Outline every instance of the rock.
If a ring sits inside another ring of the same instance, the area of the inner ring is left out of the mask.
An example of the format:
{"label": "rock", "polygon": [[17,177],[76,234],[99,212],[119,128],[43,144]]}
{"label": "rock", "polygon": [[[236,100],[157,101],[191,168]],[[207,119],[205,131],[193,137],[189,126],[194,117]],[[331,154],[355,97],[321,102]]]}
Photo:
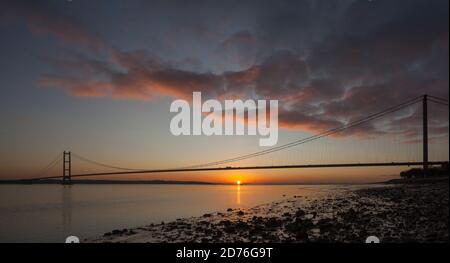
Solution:
{"label": "rock", "polygon": [[301,229],[296,232],[296,237],[297,241],[304,240],[308,240],[309,238],[307,231],[303,229]]}
{"label": "rock", "polygon": [[227,220],[223,220],[219,222],[220,225],[227,226],[231,225],[231,221]]}
{"label": "rock", "polygon": [[236,229],[233,225],[229,225],[224,227],[224,232],[229,234],[233,234],[236,233]]}
{"label": "rock", "polygon": [[138,233],[133,230],[130,230],[125,234],[129,236],[132,235],[136,234]]}
{"label": "rock", "polygon": [[302,216],[306,215],[306,211],[305,213],[302,209],[299,209],[296,213],[296,217],[304,217]]}
{"label": "rock", "polygon": [[209,226],[210,224],[210,222],[206,221],[199,221],[198,224],[206,226]]}
{"label": "rock", "polygon": [[110,234],[115,235],[120,235],[124,232],[121,230],[116,229],[110,232],[112,233]]}
{"label": "rock", "polygon": [[248,228],[248,224],[244,222],[240,221],[239,221],[235,223],[235,228],[239,230],[244,230]]}
{"label": "rock", "polygon": [[265,223],[265,226],[268,228],[276,228],[281,226],[282,225],[282,221],[275,217],[273,217],[269,218]]}
{"label": "rock", "polygon": [[257,236],[261,236],[264,231],[265,227],[261,225],[253,225],[253,227],[251,227],[249,231],[249,235],[250,237],[255,236],[255,237]]}

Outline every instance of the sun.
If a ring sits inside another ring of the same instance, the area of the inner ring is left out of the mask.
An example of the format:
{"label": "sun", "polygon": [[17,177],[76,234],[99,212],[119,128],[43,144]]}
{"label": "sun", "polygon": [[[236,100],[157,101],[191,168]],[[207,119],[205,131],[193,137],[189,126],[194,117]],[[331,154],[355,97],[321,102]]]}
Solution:
{"label": "sun", "polygon": [[237,181],[236,182],[237,185],[241,185],[241,181],[239,180]]}

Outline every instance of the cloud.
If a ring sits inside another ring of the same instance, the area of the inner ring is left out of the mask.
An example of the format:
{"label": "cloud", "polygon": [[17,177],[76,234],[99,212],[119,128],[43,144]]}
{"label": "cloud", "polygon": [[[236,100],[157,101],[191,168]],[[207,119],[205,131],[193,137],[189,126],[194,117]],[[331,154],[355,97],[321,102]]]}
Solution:
{"label": "cloud", "polygon": [[27,26],[32,33],[38,35],[51,35],[67,43],[78,44],[89,48],[98,51],[105,47],[105,44],[101,38],[90,32],[83,26],[75,18],[66,16],[59,13],[55,10],[42,3],[18,0],[10,1],[6,0],[1,2],[0,6],[7,17],[14,20],[20,18],[24,19]]}
{"label": "cloud", "polygon": [[234,64],[238,65],[242,68],[250,67],[251,66],[258,62],[258,59],[261,55],[261,50],[264,49],[264,42],[259,39],[248,30],[242,30],[235,33],[228,37],[221,43],[217,49],[217,51],[221,56],[225,56],[230,64]]}
{"label": "cloud", "polygon": [[[91,52],[86,55],[70,54],[65,58],[47,59],[55,71],[42,76],[41,85],[64,90],[73,96],[97,98],[152,100],[167,96],[175,98],[190,98],[193,91],[201,91],[205,97],[227,98],[278,99],[280,103],[280,125],[288,129],[303,130],[313,133],[343,125],[416,96],[427,93],[448,98],[448,1],[435,0],[431,1],[347,1],[287,1],[282,4],[276,4],[272,1],[260,1],[253,3],[252,8],[246,4],[245,10],[255,10],[251,14],[239,12],[231,14],[227,21],[247,21],[244,26],[233,24],[229,30],[214,30],[221,10],[203,6],[199,10],[211,10],[212,14],[200,22],[190,17],[197,28],[214,34],[203,46],[216,45],[214,56],[221,56],[222,60],[232,65],[233,71],[208,71],[210,54],[178,61],[153,54],[146,50],[129,50],[113,48],[74,19],[43,8],[23,4],[12,4],[13,9],[20,17],[25,18],[32,32],[51,35],[66,42],[87,47],[92,51],[104,49],[105,53]],[[361,136],[388,133],[402,134],[412,140],[420,134],[407,131],[416,127],[420,109],[414,109],[397,113],[392,121],[383,120],[372,124],[355,128],[346,133]],[[448,127],[448,117],[440,118],[432,121],[430,129],[433,133],[440,134],[446,131],[441,126]],[[182,46],[185,39],[170,31],[172,49]],[[195,6],[190,6],[189,10],[196,10]],[[194,62],[195,67],[185,65]],[[200,33],[190,35],[193,39]],[[198,41],[207,39],[202,35]],[[173,9],[166,7],[165,12]],[[219,28],[224,28],[225,21]]]}
{"label": "cloud", "polygon": [[40,80],[40,85],[48,87],[64,87],[71,95],[79,97],[104,97],[111,89],[110,84],[106,82],[96,81],[91,80],[87,81],[82,79],[73,78],[56,76],[48,75],[44,75]]}

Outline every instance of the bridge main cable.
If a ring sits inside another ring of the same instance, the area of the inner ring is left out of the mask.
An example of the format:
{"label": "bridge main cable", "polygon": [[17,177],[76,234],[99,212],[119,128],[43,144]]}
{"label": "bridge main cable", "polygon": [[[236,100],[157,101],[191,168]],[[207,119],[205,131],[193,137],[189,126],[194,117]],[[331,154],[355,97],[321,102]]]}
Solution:
{"label": "bridge main cable", "polygon": [[412,105],[421,101],[422,97],[423,96],[419,96],[412,99],[406,101],[395,106],[384,109],[385,110],[370,115],[353,122],[323,132],[312,136],[269,149],[248,154],[232,158],[219,161],[212,162],[191,166],[183,167],[186,168],[192,168],[213,166],[233,162],[239,161],[263,155],[286,149],[292,147],[312,141],[337,133],[342,131],[365,123],[374,119],[376,119],[390,113],[397,111],[406,107]]}

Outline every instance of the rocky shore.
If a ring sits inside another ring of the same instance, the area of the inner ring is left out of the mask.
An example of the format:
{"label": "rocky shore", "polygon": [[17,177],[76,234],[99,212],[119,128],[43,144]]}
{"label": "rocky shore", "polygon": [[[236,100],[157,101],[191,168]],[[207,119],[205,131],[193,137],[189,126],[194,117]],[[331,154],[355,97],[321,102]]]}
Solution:
{"label": "rocky shore", "polygon": [[292,196],[282,200],[248,209],[229,209],[225,211],[208,214],[198,217],[179,219],[172,222],[156,224],[130,229],[116,230],[106,233],[101,237],[85,240],[85,242],[281,242],[347,242],[362,243],[369,236],[374,235],[384,242],[449,242],[449,184],[447,180],[437,182],[418,184],[399,184],[353,190],[349,189],[332,191],[313,197]]}

